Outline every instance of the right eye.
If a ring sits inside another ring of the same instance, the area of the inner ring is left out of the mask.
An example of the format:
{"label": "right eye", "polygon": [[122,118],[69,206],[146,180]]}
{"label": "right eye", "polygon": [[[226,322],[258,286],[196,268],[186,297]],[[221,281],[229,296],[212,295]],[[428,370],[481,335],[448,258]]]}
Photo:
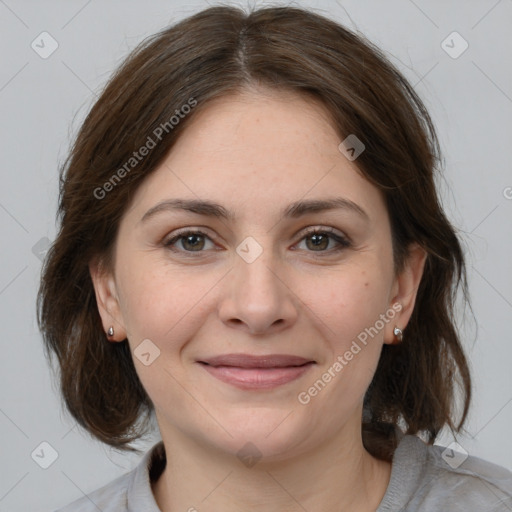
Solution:
{"label": "right eye", "polygon": [[[213,243],[206,233],[198,230],[192,230],[188,229],[180,232],[168,240],[164,242],[164,246],[175,252],[183,252],[187,253],[196,252],[205,252],[202,250],[205,246],[205,241],[208,240]],[[181,243],[181,249],[177,249],[175,246],[176,243]]]}

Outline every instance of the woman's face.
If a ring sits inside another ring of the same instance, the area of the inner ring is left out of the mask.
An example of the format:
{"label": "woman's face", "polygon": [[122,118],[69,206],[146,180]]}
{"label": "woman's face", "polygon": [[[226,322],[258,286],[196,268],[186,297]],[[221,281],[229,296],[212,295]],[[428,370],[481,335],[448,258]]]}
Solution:
{"label": "woman's face", "polygon": [[[137,372],[153,403],[164,440],[180,437],[233,454],[252,450],[275,459],[310,450],[349,431],[353,437],[360,429],[363,396],[373,377],[383,344],[394,341],[393,326],[405,326],[413,305],[415,288],[422,268],[394,275],[390,225],[384,200],[379,190],[362,177],[338,148],[341,141],[320,106],[299,96],[249,92],[211,102],[189,125],[162,165],[142,183],[122,220],[116,244],[113,276],[102,276],[92,271],[104,327],[114,325],[118,341],[127,336]],[[336,200],[337,204],[327,209],[312,202]]]}

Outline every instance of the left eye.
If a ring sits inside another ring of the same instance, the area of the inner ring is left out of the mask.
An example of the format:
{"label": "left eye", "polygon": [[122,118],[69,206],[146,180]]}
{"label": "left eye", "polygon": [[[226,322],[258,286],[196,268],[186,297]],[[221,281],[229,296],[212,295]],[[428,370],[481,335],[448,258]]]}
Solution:
{"label": "left eye", "polygon": [[[338,234],[334,233],[334,231],[330,229],[324,229],[322,230],[315,230],[306,234],[301,241],[305,239],[307,248],[314,248],[312,252],[329,252],[325,249],[328,249],[330,241],[334,241],[336,246],[330,249],[335,251],[350,247],[350,242],[346,238]],[[309,239],[312,243],[307,243]]]}

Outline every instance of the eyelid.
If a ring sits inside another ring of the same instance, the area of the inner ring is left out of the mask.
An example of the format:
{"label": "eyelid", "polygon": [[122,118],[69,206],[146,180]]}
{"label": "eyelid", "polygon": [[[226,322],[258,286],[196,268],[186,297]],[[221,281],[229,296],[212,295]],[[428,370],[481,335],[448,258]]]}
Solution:
{"label": "eyelid", "polygon": [[181,235],[192,234],[200,234],[210,236],[209,232],[210,232],[209,228],[202,226],[197,226],[193,227],[186,227],[177,229],[173,231],[164,237],[164,239],[171,239],[177,237]]}
{"label": "eyelid", "polygon": [[[215,237],[209,234],[207,227],[188,227],[179,229],[166,236],[162,239],[162,245],[166,246],[170,246],[172,242],[176,242],[181,238],[187,235],[199,235],[209,239],[214,243]],[[191,250],[186,252],[192,252]],[[203,251],[197,251],[200,252],[205,252]]]}
{"label": "eyelid", "polygon": [[309,234],[320,233],[326,233],[330,234],[335,235],[346,240],[347,242],[351,242],[350,238],[342,231],[332,227],[326,227],[316,225],[304,228],[306,230],[301,232],[301,236],[303,237]]}

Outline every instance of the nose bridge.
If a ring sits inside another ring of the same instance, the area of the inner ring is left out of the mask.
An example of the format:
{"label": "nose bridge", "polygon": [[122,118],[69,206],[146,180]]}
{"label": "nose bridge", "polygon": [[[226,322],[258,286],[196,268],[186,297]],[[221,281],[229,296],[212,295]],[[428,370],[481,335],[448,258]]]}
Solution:
{"label": "nose bridge", "polygon": [[[244,239],[238,246],[236,250],[238,258],[236,261],[234,270],[236,278],[241,280],[237,283],[237,295],[240,291],[252,294],[255,301],[265,297],[268,303],[275,299],[276,294],[280,294],[280,288],[282,284],[276,275],[280,266],[275,256],[276,251],[271,246],[271,237],[260,237],[258,242],[254,237],[250,236]],[[261,294],[264,297],[257,297]]]}
{"label": "nose bridge", "polygon": [[241,242],[236,249],[236,256],[233,268],[230,273],[229,283],[220,308],[221,318],[225,321],[238,324],[242,322],[252,332],[263,332],[275,324],[288,323],[296,317],[296,312],[290,289],[285,285],[284,268],[279,262],[278,253],[271,246],[271,237],[259,237],[259,241],[252,237],[248,237]]}

